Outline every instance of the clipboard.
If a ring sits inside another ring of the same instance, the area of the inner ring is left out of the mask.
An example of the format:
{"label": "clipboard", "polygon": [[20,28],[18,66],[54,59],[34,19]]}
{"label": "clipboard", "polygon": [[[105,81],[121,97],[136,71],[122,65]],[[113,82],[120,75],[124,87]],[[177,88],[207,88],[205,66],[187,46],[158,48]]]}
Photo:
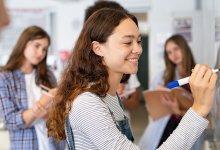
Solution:
{"label": "clipboard", "polygon": [[172,97],[176,97],[179,104],[180,109],[184,109],[186,110],[190,108],[192,106],[193,102],[193,98],[190,92],[189,92],[182,88],[175,88],[171,90],[170,89],[164,90],[147,90],[143,91],[143,94],[147,110],[149,114],[153,120],[157,120],[160,119],[160,118],[173,113],[171,109],[163,104],[162,104],[161,100],[161,96],[164,95],[166,95]]}

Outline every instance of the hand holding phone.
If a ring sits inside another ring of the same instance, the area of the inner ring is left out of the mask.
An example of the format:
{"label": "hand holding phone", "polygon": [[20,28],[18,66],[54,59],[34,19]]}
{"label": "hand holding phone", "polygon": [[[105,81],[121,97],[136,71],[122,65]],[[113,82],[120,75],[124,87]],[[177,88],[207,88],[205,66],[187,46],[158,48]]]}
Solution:
{"label": "hand holding phone", "polygon": [[43,93],[44,94],[52,98],[53,98],[56,92],[56,87],[55,89],[51,89],[41,84],[40,86]]}
{"label": "hand holding phone", "polygon": [[40,85],[40,87],[42,91],[42,92],[39,102],[40,100],[40,102],[44,108],[47,108],[50,104],[52,100],[56,94],[57,90],[57,88],[52,88],[52,89],[43,85]]}

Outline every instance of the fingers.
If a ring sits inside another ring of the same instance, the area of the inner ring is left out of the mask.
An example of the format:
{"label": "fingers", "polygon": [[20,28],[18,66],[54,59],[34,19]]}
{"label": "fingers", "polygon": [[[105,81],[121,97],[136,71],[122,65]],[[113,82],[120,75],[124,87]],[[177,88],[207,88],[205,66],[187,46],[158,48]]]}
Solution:
{"label": "fingers", "polygon": [[190,80],[189,82],[194,99],[194,103],[192,107],[196,112],[205,117],[211,111],[213,104],[214,101],[214,97],[215,87],[217,79],[217,74],[213,72],[213,70],[209,67],[206,65],[197,64],[193,70],[191,76],[190,75]]}
{"label": "fingers", "polygon": [[169,95],[162,95],[164,96],[161,95],[160,97],[163,104],[170,104],[176,101],[175,100],[175,99],[170,97]]}
{"label": "fingers", "polygon": [[197,73],[199,70],[201,66],[199,65],[201,64],[195,64],[197,65],[193,68],[195,69],[192,69],[192,73],[189,80],[190,82],[195,80]]}
{"label": "fingers", "polygon": [[54,95],[53,95],[48,92],[43,91],[42,93],[50,98],[54,98]]}
{"label": "fingers", "polygon": [[211,68],[206,65],[197,64],[192,71],[192,73],[190,77],[190,82],[196,82],[200,83],[205,82],[209,82],[210,80],[210,79],[214,73],[213,72]]}
{"label": "fingers", "polygon": [[208,68],[204,65],[197,65],[199,66],[195,68],[195,80],[201,80],[204,76]]}
{"label": "fingers", "polygon": [[218,78],[218,75],[215,73],[214,72],[210,78],[210,86],[211,88],[215,88],[216,82]]}
{"label": "fingers", "polygon": [[41,89],[47,91],[48,91],[50,90],[51,89],[41,84],[40,85]]}
{"label": "fingers", "polygon": [[204,81],[209,82],[211,78],[214,73],[212,70],[213,69],[208,68],[204,76]]}

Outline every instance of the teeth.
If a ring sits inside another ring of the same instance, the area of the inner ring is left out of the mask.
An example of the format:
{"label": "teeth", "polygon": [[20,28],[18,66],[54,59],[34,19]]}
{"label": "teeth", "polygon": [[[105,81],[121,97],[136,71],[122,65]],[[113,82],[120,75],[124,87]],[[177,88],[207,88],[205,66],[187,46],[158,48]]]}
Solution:
{"label": "teeth", "polygon": [[128,61],[135,62],[139,61],[137,60],[139,59],[128,59]]}

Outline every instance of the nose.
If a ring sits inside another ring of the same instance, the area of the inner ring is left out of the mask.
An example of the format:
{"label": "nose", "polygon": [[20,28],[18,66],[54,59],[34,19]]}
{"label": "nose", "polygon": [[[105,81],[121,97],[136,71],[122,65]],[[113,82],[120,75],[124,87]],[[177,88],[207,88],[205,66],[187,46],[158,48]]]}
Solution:
{"label": "nose", "polygon": [[133,48],[132,53],[137,53],[135,54],[141,55],[142,53],[142,48],[141,44],[137,43],[136,43]]}
{"label": "nose", "polygon": [[39,49],[37,53],[38,56],[41,57],[45,55],[45,53],[43,49]]}

